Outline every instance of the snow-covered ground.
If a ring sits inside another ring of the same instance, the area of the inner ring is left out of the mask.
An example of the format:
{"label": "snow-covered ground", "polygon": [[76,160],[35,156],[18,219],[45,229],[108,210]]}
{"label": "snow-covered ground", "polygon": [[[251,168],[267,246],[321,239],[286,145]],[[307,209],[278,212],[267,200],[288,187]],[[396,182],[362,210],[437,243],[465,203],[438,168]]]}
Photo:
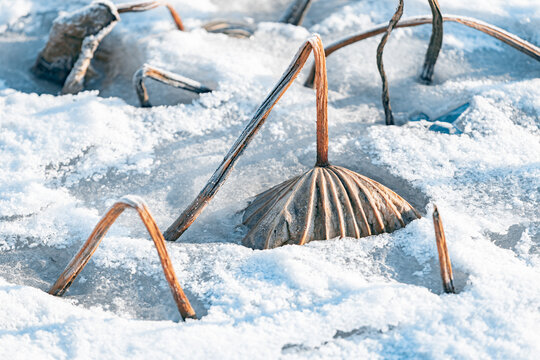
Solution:
{"label": "snow-covered ground", "polygon": [[[337,239],[262,251],[242,247],[241,212],[252,196],[311,167],[315,160],[315,92],[302,86],[306,70],[281,100],[213,202],[178,242],[167,244],[177,275],[200,319],[181,322],[150,239],[135,212],[126,210],[110,231],[93,258],[64,297],[58,299],[46,293],[108,206],[127,193],[143,197],[163,231],[198,193],[304,40],[313,32],[319,32],[326,43],[389,20],[397,2],[384,0],[315,0],[302,28],[276,23],[289,1],[241,0],[172,0],[190,31],[178,32],[164,9],[126,15],[98,49],[96,68],[101,74],[79,95],[56,96],[59,87],[33,77],[29,69],[46,40],[52,20],[61,12],[81,8],[87,1],[0,0],[0,358],[7,358],[161,358],[394,358],[535,359],[540,351],[540,63],[487,36],[457,24],[445,24],[445,38],[432,87],[417,82],[430,34],[429,26],[394,31],[386,48],[385,58],[393,109],[400,126],[384,127],[375,52],[379,37],[343,49],[328,58],[330,161],[376,179],[405,197],[424,217],[393,233],[359,239]],[[535,0],[503,1],[439,0],[444,13],[472,16],[497,25],[535,44],[540,44],[540,3]],[[154,83],[149,84],[150,100],[164,106],[140,109],[130,80],[135,70],[146,62],[196,79],[218,90],[198,97]],[[431,213],[436,203],[444,221],[458,295],[442,293]],[[215,18],[248,20],[259,23],[256,34],[247,41],[204,32],[199,26]],[[406,122],[423,112],[433,120],[466,103],[471,104],[454,124],[464,133],[454,136],[428,130],[428,122]],[[430,14],[426,0],[405,0],[405,16]]]}

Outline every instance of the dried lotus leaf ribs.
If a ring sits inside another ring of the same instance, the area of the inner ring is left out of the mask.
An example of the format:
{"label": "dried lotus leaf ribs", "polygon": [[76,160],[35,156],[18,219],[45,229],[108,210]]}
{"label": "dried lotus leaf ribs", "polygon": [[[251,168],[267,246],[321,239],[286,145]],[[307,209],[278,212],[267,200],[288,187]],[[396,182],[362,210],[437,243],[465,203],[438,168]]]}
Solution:
{"label": "dried lotus leaf ribs", "polygon": [[244,215],[244,224],[250,229],[243,241],[244,245],[252,248],[261,249],[271,248],[287,244],[304,244],[313,240],[324,240],[338,236],[359,237],[393,231],[404,226],[421,215],[401,197],[379,183],[345,168],[331,165],[328,161],[328,128],[327,109],[328,93],[324,49],[319,35],[313,35],[300,49],[287,69],[255,114],[199,195],[167,230],[164,234],[166,240],[175,241],[183,234],[196,219],[212,199],[227,178],[235,163],[268,117],[273,107],[297,77],[312,51],[315,59],[316,71],[315,75],[317,120],[316,127],[317,161],[314,168],[302,175],[289,180],[259,195],[246,209]]}
{"label": "dried lotus leaf ribs", "polygon": [[315,240],[322,240],[340,237],[349,237],[358,238],[385,232],[391,232],[402,227],[420,216],[410,204],[391,190],[373,180],[345,168],[332,165],[315,167],[299,177],[287,181],[257,196],[244,212],[244,223],[250,230],[242,242],[245,246],[257,249],[273,248],[287,244],[302,244]]}

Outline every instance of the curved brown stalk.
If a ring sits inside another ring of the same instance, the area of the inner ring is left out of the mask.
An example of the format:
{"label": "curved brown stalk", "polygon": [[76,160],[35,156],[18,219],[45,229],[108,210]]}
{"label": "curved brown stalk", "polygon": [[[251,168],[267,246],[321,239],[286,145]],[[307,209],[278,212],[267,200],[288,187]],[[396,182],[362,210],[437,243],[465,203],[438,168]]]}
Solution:
{"label": "curved brown stalk", "polygon": [[293,2],[287,9],[279,21],[283,23],[295,25],[297,26],[301,25],[308,11],[310,6],[311,6],[312,0],[294,0]]}
{"label": "curved brown stalk", "polygon": [[102,218],[98,223],[87,240],[62,273],[49,291],[50,294],[60,296],[64,294],[78,275],[86,265],[111,226],[126,208],[132,208],[136,210],[153,240],[157,250],[165,276],[179,311],[183,319],[190,318],[196,318],[196,315],[181,287],[179,283],[166,248],[163,236],[144,202],[138,198],[132,197],[126,197],[115,203]]}
{"label": "curved brown stalk", "polygon": [[148,2],[128,3],[118,4],[117,7],[118,13],[131,12],[140,12],[150,10],[160,6],[166,6],[178,29],[185,32],[185,28],[179,15],[173,7],[169,3],[161,1],[146,1]]}
{"label": "curved brown stalk", "polygon": [[140,103],[142,107],[151,107],[151,105],[146,87],[143,80],[148,77],[167,85],[196,93],[205,93],[213,91],[196,81],[171,72],[170,72],[145,64],[133,75],[133,83]]}
{"label": "curved brown stalk", "polygon": [[380,74],[382,82],[382,101],[385,114],[386,125],[394,125],[394,121],[390,103],[389,94],[389,90],[387,78],[384,70],[383,59],[383,52],[389,36],[392,31],[397,24],[403,13],[404,4],[403,0],[399,0],[399,4],[397,9],[389,23],[385,33],[382,38],[378,46],[376,56],[377,60],[377,64],[378,70]]}
{"label": "curved brown stalk", "polygon": [[295,79],[313,50],[316,64],[317,114],[317,166],[326,166],[328,159],[327,98],[327,88],[324,49],[319,35],[313,35],[304,44],[295,56],[293,60],[276,85],[260,106],[253,117],[227,154],[208,182],[196,198],[164,233],[166,241],[175,241],[183,234],[201,213],[220,188],[229,175],[239,157],[250,143],[253,137],[264,123],[269,115],[273,107],[279,100]]}
{"label": "curved brown stalk", "polygon": [[437,0],[428,0],[432,13],[433,20],[432,21],[432,32],[421,75],[421,80],[427,84],[431,84],[432,80],[434,69],[442,44],[443,36],[443,20],[439,5]]}
{"label": "curved brown stalk", "polygon": [[[456,16],[456,15],[443,16],[443,22],[456,22],[482,32],[499,40],[540,62],[540,48],[515,35],[495,26],[473,18]],[[325,48],[325,53],[327,57],[336,51],[344,47],[365,39],[384,33],[388,25],[380,24],[369,30],[346,37],[331,44]],[[402,28],[413,27],[432,23],[432,16],[425,15],[418,17],[413,17],[402,20],[396,25],[396,28]],[[312,67],[304,85],[313,88],[313,84],[315,71],[314,67]]]}
{"label": "curved brown stalk", "polygon": [[453,282],[453,276],[451,263],[447,247],[442,221],[440,215],[436,206],[435,205],[433,213],[433,218],[436,240],[439,259],[441,276],[442,281],[444,290],[447,293],[455,293],[455,290]]}

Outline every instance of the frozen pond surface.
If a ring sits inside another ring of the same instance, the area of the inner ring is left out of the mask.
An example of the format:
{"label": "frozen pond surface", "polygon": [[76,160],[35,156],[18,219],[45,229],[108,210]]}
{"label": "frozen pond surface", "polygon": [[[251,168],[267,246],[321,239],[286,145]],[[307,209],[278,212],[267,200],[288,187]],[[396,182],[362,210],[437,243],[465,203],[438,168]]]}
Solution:
{"label": "frozen pond surface", "polygon": [[[256,194],[310,168],[315,160],[315,92],[302,86],[306,71],[280,101],[210,206],[177,243],[167,244],[175,270],[200,320],[181,323],[150,238],[134,211],[126,211],[115,224],[88,265],[62,299],[45,293],[108,207],[126,193],[143,197],[163,231],[199,192],[309,33],[318,32],[326,43],[389,20],[396,4],[390,1],[315,1],[302,28],[276,23],[288,1],[171,0],[190,32],[178,32],[164,9],[126,15],[99,47],[94,66],[97,74],[82,94],[58,96],[59,86],[35,78],[29,71],[59,11],[77,9],[87,2],[20,0],[16,5],[0,0],[0,359],[17,354],[25,358],[270,358],[535,358],[540,351],[540,63],[491,38],[457,24],[445,24],[445,38],[432,86],[417,82],[430,34],[429,26],[394,31],[384,52],[393,110],[400,126],[385,127],[375,55],[379,37],[343,49],[328,58],[330,161],[370,177],[397,191],[425,216],[397,232],[360,239],[337,239],[256,252],[239,244],[246,231],[241,225],[242,210]],[[540,44],[540,4],[536,1],[440,1],[443,12],[479,18],[512,32],[535,44]],[[193,78],[217,90],[198,97],[148,81],[151,101],[158,106],[146,110],[138,106],[131,78],[144,62]],[[436,203],[444,221],[458,295],[442,294],[431,214]],[[254,21],[258,29],[251,39],[234,39],[200,30],[202,23],[218,18]],[[431,121],[406,121],[422,114],[434,121],[469,103],[453,124],[463,133],[451,135],[430,131]],[[429,14],[428,1],[405,1],[405,16]]]}

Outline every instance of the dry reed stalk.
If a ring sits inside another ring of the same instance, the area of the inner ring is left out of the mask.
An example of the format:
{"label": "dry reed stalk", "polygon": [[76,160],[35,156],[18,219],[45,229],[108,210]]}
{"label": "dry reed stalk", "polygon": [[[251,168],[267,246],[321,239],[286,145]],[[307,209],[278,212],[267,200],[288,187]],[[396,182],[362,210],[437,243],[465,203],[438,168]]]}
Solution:
{"label": "dry reed stalk", "polygon": [[166,248],[163,236],[144,202],[138,198],[132,197],[126,197],[115,203],[100,220],[87,240],[70,262],[49,291],[51,295],[62,296],[67,290],[88,262],[111,226],[126,208],[131,208],[136,210],[150,235],[156,247],[164,273],[179,311],[183,319],[190,318],[196,318],[195,312],[191,306],[188,299],[179,283]]}

